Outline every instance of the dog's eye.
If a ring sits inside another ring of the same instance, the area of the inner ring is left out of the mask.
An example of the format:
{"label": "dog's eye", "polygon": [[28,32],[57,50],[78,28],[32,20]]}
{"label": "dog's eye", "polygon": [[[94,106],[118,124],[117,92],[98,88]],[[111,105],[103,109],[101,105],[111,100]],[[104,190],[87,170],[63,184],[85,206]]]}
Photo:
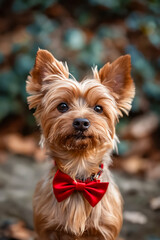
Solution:
{"label": "dog's eye", "polygon": [[95,111],[99,113],[102,113],[103,111],[103,110],[102,106],[98,105],[97,104],[94,108]]}
{"label": "dog's eye", "polygon": [[69,108],[67,104],[65,103],[60,103],[57,107],[58,111],[62,113],[66,112],[66,110],[67,112]]}

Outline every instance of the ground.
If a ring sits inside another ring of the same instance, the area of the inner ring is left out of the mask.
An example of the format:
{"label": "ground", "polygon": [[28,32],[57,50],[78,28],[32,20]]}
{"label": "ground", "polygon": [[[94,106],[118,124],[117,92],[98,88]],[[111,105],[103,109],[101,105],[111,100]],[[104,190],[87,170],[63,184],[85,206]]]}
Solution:
{"label": "ground", "polygon": [[[50,163],[49,162],[37,163],[31,159],[20,156],[10,155],[7,161],[1,164],[0,175],[0,210],[1,214],[0,223],[1,228],[0,233],[0,240],[11,239],[34,239],[34,233],[28,229],[33,229],[32,212],[32,196],[37,182],[44,174],[48,168]],[[131,240],[139,239],[142,240],[160,240],[160,226],[159,228],[160,216],[159,211],[153,210],[151,206],[151,200],[159,196],[160,180],[148,180],[143,177],[132,176],[121,171],[113,170],[113,174],[116,182],[118,184],[124,199],[124,224],[120,235],[120,239]],[[17,236],[18,231],[23,233]],[[12,228],[12,226],[16,226],[16,228]]]}

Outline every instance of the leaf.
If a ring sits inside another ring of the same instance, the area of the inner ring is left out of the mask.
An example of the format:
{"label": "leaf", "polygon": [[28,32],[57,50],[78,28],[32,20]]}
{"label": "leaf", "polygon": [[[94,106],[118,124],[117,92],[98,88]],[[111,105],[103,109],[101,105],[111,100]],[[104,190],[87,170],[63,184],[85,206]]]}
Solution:
{"label": "leaf", "polygon": [[145,138],[155,132],[159,125],[159,120],[156,114],[152,113],[147,113],[142,115],[141,115],[134,118],[129,124],[126,128],[125,131],[128,136],[133,139],[138,139]]}
{"label": "leaf", "polygon": [[0,120],[4,119],[8,114],[9,116],[10,111],[11,113],[11,108],[12,106],[10,101],[8,97],[4,96],[0,96]]}
{"label": "leaf", "polygon": [[49,7],[52,6],[54,6],[52,5],[58,1],[59,0],[47,0],[43,1],[43,0],[41,2],[42,6],[44,9]]}
{"label": "leaf", "polygon": [[72,50],[80,50],[85,46],[86,42],[86,38],[84,32],[79,29],[73,28],[68,29],[65,33],[64,38],[64,42],[66,46],[67,47],[68,47]]}
{"label": "leaf", "polygon": [[79,70],[75,65],[71,64],[69,64],[70,73],[73,74],[73,75],[75,78],[76,79],[79,81]]}
{"label": "leaf", "polygon": [[96,65],[101,66],[102,64],[102,55],[104,52],[105,51],[104,46],[100,38],[96,37],[94,38],[93,38],[91,42],[80,52],[77,58],[78,58],[78,60],[87,65],[93,67],[96,62]]}
{"label": "leaf", "polygon": [[1,65],[4,61],[4,56],[0,51],[0,63]]}
{"label": "leaf", "polygon": [[38,162],[43,162],[46,158],[46,149],[42,148],[44,149],[38,148],[37,147],[34,153],[34,159]]}
{"label": "leaf", "polygon": [[6,148],[11,152],[16,154],[20,154],[28,156],[33,156],[34,153],[36,149],[36,144],[33,138],[29,137],[27,137],[25,138],[18,134],[9,134],[4,137],[4,140]]}
{"label": "leaf", "polygon": [[43,8],[44,8],[44,9],[48,7],[57,1],[55,0],[44,0],[46,1],[40,0],[14,0],[12,7],[12,10],[15,12],[19,12],[28,10],[28,9],[33,7],[39,5]]}
{"label": "leaf", "polygon": [[34,233],[34,232],[26,228],[24,223],[21,220],[20,222],[13,224],[10,225],[8,230],[9,234],[9,237],[16,239],[23,240],[28,240],[33,238],[35,234]]}
{"label": "leaf", "polygon": [[120,7],[120,1],[118,0],[106,0],[108,1],[104,0],[89,0],[90,4],[95,5],[100,5],[111,8]]}
{"label": "leaf", "polygon": [[38,33],[39,37],[42,37],[44,35],[49,34],[54,32],[54,31],[58,26],[58,25],[57,21],[49,19],[48,17],[43,14],[41,14],[39,13],[34,15],[34,22],[31,24],[27,26],[27,31],[31,34],[37,36]]}
{"label": "leaf", "polygon": [[16,96],[20,92],[20,88],[18,82],[18,76],[11,70],[9,71],[5,71],[0,74],[1,84],[1,92],[7,93],[11,96]]}
{"label": "leaf", "polygon": [[143,87],[144,92],[148,95],[147,96],[159,101],[160,99],[160,84],[155,83],[151,82],[146,82]]}
{"label": "leaf", "polygon": [[22,113],[22,106],[20,102],[16,99],[12,99],[11,97],[7,96],[0,96],[0,120],[2,120],[7,117],[7,116],[11,114]]}
{"label": "leaf", "polygon": [[26,10],[31,6],[24,1],[22,0],[16,0],[13,2],[12,9],[14,12],[18,12]]}
{"label": "leaf", "polygon": [[156,236],[152,235],[148,237],[147,240],[160,240],[160,238]]}
{"label": "leaf", "polygon": [[130,142],[128,141],[123,141],[125,140],[121,141],[122,142],[118,143],[118,153],[119,155],[123,155],[127,153],[130,147]]}
{"label": "leaf", "polygon": [[125,211],[124,214],[124,220],[128,221],[134,224],[142,224],[142,225],[147,223],[148,219],[147,218],[144,214],[140,212],[134,211],[130,212],[132,211]]}
{"label": "leaf", "polygon": [[132,112],[138,112],[140,109],[140,97],[136,95],[133,100],[132,105]]}
{"label": "leaf", "polygon": [[92,12],[90,12],[84,9],[79,8],[76,10],[76,14],[78,17],[78,21],[81,26],[88,26],[91,22],[92,24],[94,20],[95,22],[95,16],[93,16]]}
{"label": "leaf", "polygon": [[31,55],[23,53],[22,55],[22,53],[18,55],[15,61],[14,67],[17,74],[18,74],[24,78],[21,80],[25,82],[25,78],[26,78],[25,74],[27,74],[28,76],[29,71],[33,68],[34,64],[34,60]]}
{"label": "leaf", "polygon": [[156,210],[160,210],[160,196],[154,198],[152,198],[150,202],[150,205],[151,209]]}
{"label": "leaf", "polygon": [[112,27],[103,25],[99,27],[98,32],[99,33],[97,33],[100,38],[108,38],[112,39],[123,38],[125,34],[124,30],[122,29],[124,28],[113,26]]}
{"label": "leaf", "polygon": [[148,168],[148,164],[147,166],[146,161],[144,164],[144,159],[143,159],[138,156],[134,156],[130,157],[126,159],[121,162],[121,168],[126,172],[130,174],[134,174],[141,173],[145,172]]}
{"label": "leaf", "polygon": [[[154,180],[159,180],[160,178],[160,173],[159,175],[160,171],[160,164],[157,164],[153,167],[148,169],[147,173],[147,177]],[[158,152],[157,156],[158,154],[158,162],[160,158],[160,153]]]}
{"label": "leaf", "polygon": [[[133,45],[128,45],[126,48],[126,53],[129,53],[131,56],[132,64],[134,69],[141,75],[145,82],[146,81],[153,81],[153,80],[155,77],[155,70],[151,63],[146,59],[140,51]],[[145,72],[144,70],[145,68]]]}
{"label": "leaf", "polygon": [[157,17],[154,15],[144,15],[144,13],[132,12],[126,20],[126,24],[128,25],[129,29],[136,31],[140,30],[143,34],[147,36],[149,40],[154,46],[159,47],[160,47],[160,29],[159,31],[160,26],[160,22],[158,20],[157,22]]}

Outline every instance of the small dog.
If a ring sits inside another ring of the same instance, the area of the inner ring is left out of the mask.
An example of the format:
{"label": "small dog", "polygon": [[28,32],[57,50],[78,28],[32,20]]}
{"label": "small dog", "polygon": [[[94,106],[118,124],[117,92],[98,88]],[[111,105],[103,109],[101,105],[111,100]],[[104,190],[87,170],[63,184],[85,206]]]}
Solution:
{"label": "small dog", "polygon": [[122,113],[128,113],[131,107],[131,103],[135,93],[135,89],[133,81],[131,77],[131,61],[129,55],[121,56],[111,64],[107,63],[98,71],[96,66],[92,71],[94,76],[85,79],[80,82],[76,81],[69,71],[67,65],[55,59],[51,53],[45,50],[38,50],[34,67],[31,72],[27,82],[27,91],[31,96],[28,97],[29,108],[35,108],[35,117],[41,129],[43,137],[43,141],[49,153],[49,155],[55,162],[47,176],[37,184],[33,202],[34,208],[34,219],[35,229],[39,240],[51,240],[55,239],[66,240],[92,240],[101,239],[115,240],[119,233],[122,225],[122,199],[118,189],[113,180],[109,170],[109,166],[111,162],[110,156],[112,149],[116,147],[117,138],[115,132],[115,125]]}

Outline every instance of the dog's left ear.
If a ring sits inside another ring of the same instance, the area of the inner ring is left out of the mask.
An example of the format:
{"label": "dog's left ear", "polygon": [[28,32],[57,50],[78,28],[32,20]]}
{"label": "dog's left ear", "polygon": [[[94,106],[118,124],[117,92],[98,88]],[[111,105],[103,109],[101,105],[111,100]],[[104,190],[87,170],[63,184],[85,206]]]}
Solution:
{"label": "dog's left ear", "polygon": [[118,107],[119,113],[121,115],[122,115],[122,111],[128,114],[129,110],[130,110],[132,101],[135,94],[135,89],[133,81],[131,75],[131,59],[130,55],[126,55],[120,57],[111,64],[109,63],[105,64],[100,70],[99,72],[99,76],[101,83],[107,87],[112,95],[114,97]]}

